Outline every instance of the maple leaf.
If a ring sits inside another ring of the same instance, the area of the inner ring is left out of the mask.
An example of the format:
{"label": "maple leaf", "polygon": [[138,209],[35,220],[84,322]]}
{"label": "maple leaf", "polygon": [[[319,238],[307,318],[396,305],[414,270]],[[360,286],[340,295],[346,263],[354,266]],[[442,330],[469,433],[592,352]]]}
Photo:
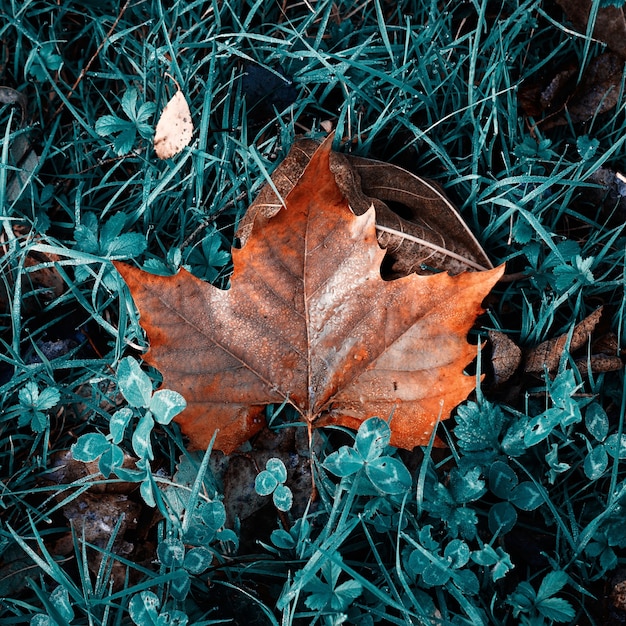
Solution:
{"label": "maple leaf", "polygon": [[386,282],[379,274],[384,252],[377,243],[374,208],[358,216],[353,213],[329,169],[330,143],[328,139],[314,154],[300,179],[285,199],[285,207],[269,219],[259,213],[244,247],[233,250],[233,270],[230,290],[221,290],[183,270],[171,277],[152,275],[122,263],[115,264],[130,288],[151,345],[144,359],[163,373],[164,385],[183,394],[189,406],[176,419],[194,447],[207,447],[216,429],[220,429],[214,446],[228,454],[263,427],[265,405],[288,401],[311,427],[334,424],[356,428],[370,416],[391,417],[392,445],[408,449],[427,443],[438,420],[443,419],[475,388],[475,378],[462,372],[475,356],[476,348],[467,342],[466,335],[482,310],[481,302],[504,272],[504,267],[454,276],[443,273],[427,276],[412,275]]}

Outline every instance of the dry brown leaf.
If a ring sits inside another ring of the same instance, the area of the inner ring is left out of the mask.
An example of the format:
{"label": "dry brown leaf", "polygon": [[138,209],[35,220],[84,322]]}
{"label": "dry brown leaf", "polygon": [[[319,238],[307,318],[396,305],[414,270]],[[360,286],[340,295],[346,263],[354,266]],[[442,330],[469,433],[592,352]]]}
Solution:
{"label": "dry brown leaf", "polygon": [[[114,589],[118,590],[128,583],[128,577],[135,578],[135,572],[123,562],[131,559],[135,563],[147,566],[142,553],[145,543],[144,531],[137,531],[142,511],[142,504],[138,501],[137,484],[127,482],[102,482],[97,462],[85,463],[73,459],[69,449],[53,453],[50,460],[50,471],[46,475],[46,484],[64,486],[55,498],[67,522],[66,531],[52,544],[51,551],[56,556],[67,556],[74,553],[76,537],[84,547],[88,555],[87,565],[91,573],[96,577],[104,559],[109,559],[110,577]],[[67,496],[72,487],[83,486],[91,482],[87,491],[80,490],[71,497]],[[125,454],[124,467],[135,466],[135,460]]]}
{"label": "dry brown leaf", "polygon": [[[417,176],[397,166],[374,160],[330,152],[330,170],[354,214],[361,215],[373,205],[376,210],[377,241],[387,251],[386,278],[397,278],[412,273],[431,274],[433,269],[459,273],[466,270],[485,270],[493,267],[488,257],[455,208],[435,182]],[[273,185],[266,185],[241,221],[237,234],[243,245],[249,235],[257,213],[270,217],[283,207],[283,200],[298,181],[311,157],[320,144],[312,139],[302,139],[295,143],[285,160],[279,165],[271,176]],[[392,206],[402,207],[402,216],[393,210]]]}
{"label": "dry brown leaf", "polygon": [[[623,8],[619,8],[615,6],[604,6],[597,10],[592,36],[607,44],[610,49],[626,59],[626,21]],[[582,35],[586,34],[588,22],[592,7],[592,0],[557,0],[568,18]]]}
{"label": "dry brown leaf", "polygon": [[571,339],[568,346],[569,333],[565,333],[553,339],[545,341],[528,351],[524,366],[524,372],[542,375],[545,371],[554,372],[558,370],[560,360],[566,347],[572,352],[584,347],[599,321],[602,313],[602,307],[600,307],[575,326],[572,332]]}
{"label": "dry brown leaf", "polygon": [[619,100],[624,63],[623,58],[612,52],[607,52],[592,59],[585,70],[579,83],[577,85],[578,68],[575,63],[569,62],[546,80],[536,79],[526,82],[520,87],[518,96],[520,104],[526,115],[536,118],[543,113],[544,118],[536,121],[543,131],[573,122],[578,123],[585,122],[613,108]]}
{"label": "dry brown leaf", "polygon": [[242,248],[233,250],[234,269],[229,290],[220,290],[182,270],[174,277],[151,275],[124,264],[116,263],[136,302],[151,345],[145,360],[163,372],[165,386],[183,393],[189,406],[177,419],[195,447],[205,448],[218,428],[216,448],[229,453],[263,427],[266,404],[289,402],[311,427],[334,424],[356,428],[371,415],[391,419],[392,445],[409,449],[427,443],[438,420],[447,418],[453,408],[473,390],[476,378],[463,373],[477,351],[465,338],[481,309],[481,302],[504,272],[504,267],[454,276],[443,273],[427,276],[410,275],[390,282],[382,279],[379,271],[385,253],[377,243],[374,208],[355,216],[330,170],[331,149],[329,139],[314,154],[304,172],[285,199],[285,207],[269,218],[259,211]]}
{"label": "dry brown leaf", "polygon": [[496,385],[500,385],[510,379],[521,363],[522,353],[520,348],[505,334],[501,332],[491,330],[488,335],[492,345],[492,364],[494,375],[494,381]]}
{"label": "dry brown leaf", "polygon": [[[626,55],[626,22],[622,8],[607,6],[596,10],[592,37],[606,43],[609,50],[591,59],[580,77],[580,69],[575,61],[569,61],[549,74],[523,82],[518,93],[519,102],[526,115],[537,118],[543,113],[545,117],[536,120],[543,131],[572,122],[582,123],[613,108],[619,100]],[[592,6],[591,0],[557,0],[568,18],[582,35],[586,35]]]}
{"label": "dry brown leaf", "polygon": [[576,90],[567,104],[567,109],[570,119],[575,122],[582,122],[590,120],[595,115],[604,113],[614,108],[620,98],[622,78],[624,69],[624,59],[613,53],[607,52],[592,59],[585,71],[581,81]]}
{"label": "dry brown leaf", "polygon": [[[61,296],[66,288],[65,282],[54,264],[61,259],[58,255],[51,253],[45,253],[30,249],[24,258],[24,265],[26,269],[22,274],[22,281],[21,290],[23,294],[21,305],[23,315],[29,315],[35,314],[51,301]],[[5,272],[4,281],[0,282],[0,314],[8,310],[10,293],[15,287],[11,287],[7,292],[7,284],[11,286],[12,278],[11,272]],[[32,236],[28,229],[22,226],[13,226],[13,232],[19,242],[28,240]],[[8,243],[6,243],[6,237],[3,233],[0,237],[0,255],[6,254],[8,249]],[[36,241],[46,243],[45,239],[37,236]]]}

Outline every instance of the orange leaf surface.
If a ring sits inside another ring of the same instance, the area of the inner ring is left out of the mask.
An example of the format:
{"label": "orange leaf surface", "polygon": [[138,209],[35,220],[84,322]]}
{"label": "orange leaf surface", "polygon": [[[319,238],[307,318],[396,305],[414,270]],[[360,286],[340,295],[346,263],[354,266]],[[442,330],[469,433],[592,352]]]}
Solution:
{"label": "orange leaf surface", "polygon": [[481,309],[481,302],[502,274],[504,267],[478,272],[468,272],[452,277],[445,273],[428,276],[412,275],[388,282],[380,278],[380,266],[385,253],[377,243],[374,208],[357,217],[350,209],[329,170],[330,141],[320,146],[279,212],[269,219],[259,214],[244,248],[233,250],[234,269],[229,290],[221,290],[183,270],[173,277],[155,276],[121,263],[115,263],[131,290],[151,345],[145,360],[163,372],[165,386],[183,394],[189,406],[177,420],[194,447],[206,447],[216,429],[220,429],[215,447],[228,454],[264,426],[264,406],[288,401],[311,426],[335,424],[356,428],[369,416],[391,417],[392,445],[409,449],[427,443],[438,420],[443,418],[475,388],[475,378],[462,372],[475,356],[476,350],[465,338]]}

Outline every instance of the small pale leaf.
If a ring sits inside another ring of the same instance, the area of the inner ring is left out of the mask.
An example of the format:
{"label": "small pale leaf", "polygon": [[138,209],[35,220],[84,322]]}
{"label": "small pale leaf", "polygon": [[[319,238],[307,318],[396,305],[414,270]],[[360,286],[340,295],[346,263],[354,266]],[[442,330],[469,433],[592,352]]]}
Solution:
{"label": "small pale leaf", "polygon": [[194,129],[189,106],[181,90],[178,90],[166,105],[157,124],[154,139],[154,148],[157,155],[160,159],[169,159],[182,151],[191,141]]}

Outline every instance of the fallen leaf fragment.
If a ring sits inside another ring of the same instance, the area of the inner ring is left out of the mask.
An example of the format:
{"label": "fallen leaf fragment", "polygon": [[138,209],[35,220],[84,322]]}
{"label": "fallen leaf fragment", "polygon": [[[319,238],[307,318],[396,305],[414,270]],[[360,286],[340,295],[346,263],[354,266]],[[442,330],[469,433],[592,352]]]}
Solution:
{"label": "fallen leaf fragment", "polygon": [[[612,50],[626,59],[626,21],[622,7],[613,6],[609,3],[604,3],[608,6],[601,6],[596,11],[592,37],[603,41]],[[592,0],[557,0],[567,17],[582,35],[586,34],[588,27],[588,22],[592,7]]]}
{"label": "fallen leaf fragment", "polygon": [[500,385],[510,379],[521,363],[522,353],[520,348],[504,333],[497,331],[490,331],[488,335],[492,345],[492,364],[494,375],[494,381],[496,385]]}
{"label": "fallen leaf fragment", "polygon": [[156,127],[154,139],[154,148],[157,155],[160,159],[169,159],[182,151],[191,141],[194,129],[190,110],[186,99],[180,88],[165,106]]}
{"label": "fallen leaf fragment", "polygon": [[614,108],[619,99],[624,62],[623,58],[612,52],[606,52],[591,59],[582,76],[580,83],[576,83],[579,69],[575,63],[569,62],[548,79],[524,82],[520,88],[518,96],[521,107],[526,115],[536,118],[543,113],[544,117],[536,121],[543,131],[570,123],[583,123]]}
{"label": "fallen leaf fragment", "polygon": [[569,116],[574,122],[582,122],[590,120],[594,115],[602,114],[614,108],[620,98],[622,77],[624,69],[624,59],[614,53],[608,52],[594,57],[584,73],[580,83],[567,105]]}
{"label": "fallen leaf fragment", "polygon": [[[50,549],[54,555],[66,557],[74,553],[77,539],[88,555],[87,564],[90,572],[96,577],[102,565],[103,559],[107,559],[113,589],[122,589],[127,578],[136,579],[135,571],[124,563],[127,559],[145,567],[150,565],[143,553],[148,544],[145,536],[149,528],[138,530],[143,507],[138,500],[137,485],[129,482],[105,483],[98,480],[101,476],[96,462],[86,463],[73,459],[70,450],[62,450],[51,455],[50,470],[46,476],[46,485],[58,485],[60,489],[55,499],[67,523],[65,531],[56,540]],[[73,487],[84,486],[91,482],[88,490],[81,489],[72,495],[67,495]],[[125,454],[124,467],[134,467],[134,460]]]}
{"label": "fallen leaf fragment", "polygon": [[475,388],[475,378],[462,372],[476,355],[476,348],[465,339],[481,310],[481,302],[504,272],[504,267],[454,276],[442,273],[427,276],[411,275],[388,281],[381,279],[380,268],[385,253],[377,243],[374,208],[355,216],[330,170],[331,149],[329,139],[316,152],[285,199],[285,206],[269,217],[258,211],[243,248],[233,250],[233,271],[230,290],[220,290],[182,270],[173,277],[151,275],[127,265],[116,263],[134,298],[151,345],[145,360],[163,373],[165,387],[176,390],[187,399],[188,408],[176,419],[194,447],[206,448],[216,428],[220,430],[214,447],[228,454],[262,428],[266,404],[289,402],[310,427],[333,424],[356,428],[371,415],[391,419],[392,445],[409,449],[429,442],[433,429]]}
{"label": "fallen leaf fragment", "polygon": [[528,373],[541,374],[545,371],[557,372],[561,358],[567,346],[571,353],[581,348],[585,345],[600,319],[602,312],[601,306],[574,327],[568,346],[569,333],[565,333],[555,338],[545,341],[528,351],[523,370]]}

